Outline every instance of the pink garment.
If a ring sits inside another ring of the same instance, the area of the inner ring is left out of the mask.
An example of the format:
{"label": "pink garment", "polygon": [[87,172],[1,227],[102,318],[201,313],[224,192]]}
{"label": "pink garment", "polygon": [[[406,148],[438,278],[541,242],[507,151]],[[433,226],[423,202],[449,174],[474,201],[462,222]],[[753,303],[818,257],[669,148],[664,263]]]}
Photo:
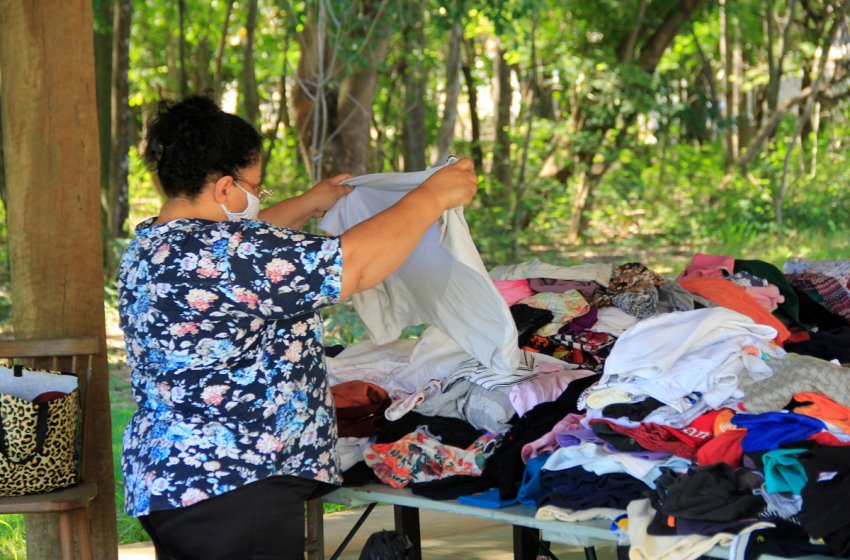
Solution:
{"label": "pink garment", "polygon": [[509,394],[509,399],[513,407],[519,416],[523,416],[526,412],[541,403],[554,401],[563,393],[571,382],[595,374],[590,370],[575,369],[577,370],[562,370],[562,372],[543,374],[513,385]]}
{"label": "pink garment", "polygon": [[499,292],[505,300],[508,306],[510,306],[525,298],[535,294],[535,292],[530,288],[528,279],[523,279],[519,280],[495,280],[494,284]]}
{"label": "pink garment", "polygon": [[783,303],[785,300],[784,296],[780,294],[779,288],[773,285],[769,285],[764,287],[755,287],[751,286],[745,287],[746,292],[750,295],[761,305],[767,310],[772,312],[777,308],[779,303]]}
{"label": "pink garment", "polygon": [[581,427],[580,420],[585,416],[582,414],[570,413],[555,425],[551,431],[534,441],[526,444],[522,447],[521,454],[523,462],[527,464],[529,460],[540,455],[548,453],[557,449],[559,445],[556,439],[557,434],[576,429]]}
{"label": "pink garment", "polygon": [[700,253],[696,253],[692,258],[691,263],[679,276],[677,279],[685,277],[724,277],[724,270],[728,275],[732,275],[734,270],[734,258],[730,256],[715,255]]}

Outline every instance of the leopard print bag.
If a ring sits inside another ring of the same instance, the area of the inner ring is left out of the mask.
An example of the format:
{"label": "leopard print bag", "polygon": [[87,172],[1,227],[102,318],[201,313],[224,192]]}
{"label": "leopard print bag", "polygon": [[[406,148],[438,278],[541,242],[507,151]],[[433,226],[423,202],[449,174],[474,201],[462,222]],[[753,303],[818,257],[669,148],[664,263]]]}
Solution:
{"label": "leopard print bag", "polygon": [[15,379],[40,376],[38,388],[50,387],[50,377],[45,377],[43,372],[33,372],[15,365],[14,375],[1,375],[11,371],[0,367],[0,463],[0,496],[15,496],[46,492],[71,486],[77,482],[75,455],[76,434],[78,423],[79,394],[76,388],[65,394],[69,384],[68,375],[56,375],[56,381],[62,385],[62,390],[50,395],[47,402],[34,402],[30,399],[21,398],[22,391],[8,388],[14,385]]}

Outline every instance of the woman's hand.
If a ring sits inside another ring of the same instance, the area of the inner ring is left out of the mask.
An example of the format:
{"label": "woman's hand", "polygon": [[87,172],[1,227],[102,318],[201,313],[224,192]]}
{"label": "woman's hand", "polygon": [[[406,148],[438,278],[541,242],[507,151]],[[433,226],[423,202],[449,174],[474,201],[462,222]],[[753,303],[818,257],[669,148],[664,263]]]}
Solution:
{"label": "woman's hand", "polygon": [[302,195],[304,199],[308,200],[312,213],[311,217],[322,217],[329,209],[335,205],[338,200],[352,191],[355,187],[339,184],[353,176],[350,174],[340,174],[333,177],[327,178],[316,184]]}
{"label": "woman's hand", "polygon": [[462,158],[457,163],[445,167],[432,175],[420,185],[418,189],[424,189],[437,198],[444,209],[448,209],[467,204],[471,201],[477,190],[477,177],[472,160],[468,158]]}

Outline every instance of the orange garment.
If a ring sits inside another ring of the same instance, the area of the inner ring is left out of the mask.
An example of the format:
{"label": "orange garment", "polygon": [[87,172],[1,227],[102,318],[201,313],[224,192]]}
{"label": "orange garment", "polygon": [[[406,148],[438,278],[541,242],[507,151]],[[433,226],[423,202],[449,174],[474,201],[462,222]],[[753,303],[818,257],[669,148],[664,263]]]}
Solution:
{"label": "orange garment", "polygon": [[837,427],[846,433],[850,434],[850,408],[836,402],[820,393],[814,392],[802,392],[794,395],[793,400],[804,404],[794,408],[793,412],[805,415],[819,419],[829,423]]}
{"label": "orange garment", "polygon": [[332,386],[331,390],[335,404],[339,437],[367,437],[378,433],[380,426],[385,420],[383,413],[392,402],[386,390],[379,386],[371,383],[359,380],[345,382]]}
{"label": "orange garment", "polygon": [[790,332],[781,322],[762,306],[742,287],[722,278],[704,277],[685,277],[677,280],[678,284],[687,291],[703,297],[713,302],[748,316],[756,323],[770,326],[776,329],[778,334],[774,340],[776,344],[781,345],[789,338]]}

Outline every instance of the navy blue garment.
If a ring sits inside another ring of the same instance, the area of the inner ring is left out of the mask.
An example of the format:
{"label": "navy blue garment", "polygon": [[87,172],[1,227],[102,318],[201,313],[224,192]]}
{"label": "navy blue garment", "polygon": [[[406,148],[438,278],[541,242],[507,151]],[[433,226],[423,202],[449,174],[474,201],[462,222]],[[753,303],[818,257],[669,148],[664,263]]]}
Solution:
{"label": "navy blue garment", "polygon": [[625,509],[630,501],[640,498],[643,493],[649,489],[646,484],[630,475],[623,473],[612,473],[600,475],[587,471],[580,466],[558,471],[542,471],[542,484],[552,490],[541,499],[540,505],[553,505],[564,508],[578,510],[601,507]]}

